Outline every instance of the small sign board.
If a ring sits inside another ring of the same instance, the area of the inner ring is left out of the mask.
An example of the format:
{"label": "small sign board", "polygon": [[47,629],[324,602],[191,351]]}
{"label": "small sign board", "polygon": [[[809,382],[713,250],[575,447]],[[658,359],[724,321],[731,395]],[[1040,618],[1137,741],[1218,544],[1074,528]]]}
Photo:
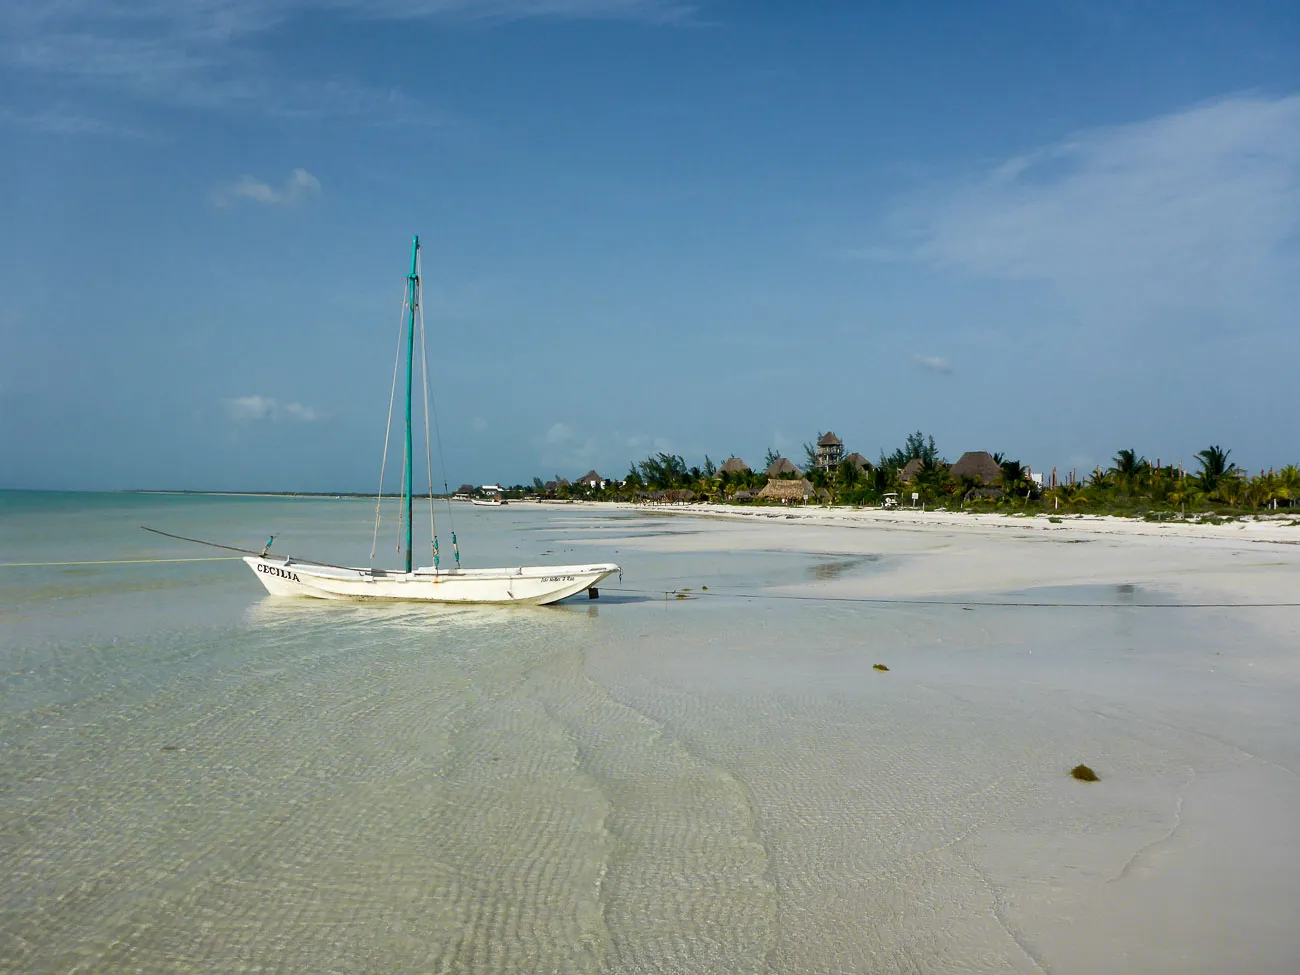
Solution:
{"label": "small sign board", "polygon": [[912,492],[911,497],[913,502],[919,500],[919,492]]}

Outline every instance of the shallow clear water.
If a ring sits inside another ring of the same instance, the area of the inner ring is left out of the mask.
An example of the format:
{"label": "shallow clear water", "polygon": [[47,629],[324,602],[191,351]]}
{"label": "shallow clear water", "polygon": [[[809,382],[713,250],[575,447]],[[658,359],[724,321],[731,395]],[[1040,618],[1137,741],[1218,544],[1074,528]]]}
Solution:
{"label": "shallow clear water", "polygon": [[[1137,890],[1194,824],[1194,790],[1209,779],[1300,768],[1292,687],[1214,670],[1214,656],[1241,639],[1240,623],[1211,614],[1160,615],[1124,607],[1135,594],[1102,589],[1072,595],[1114,608],[1039,610],[827,603],[734,596],[814,593],[818,582],[889,569],[870,554],[731,551],[725,524],[651,514],[558,507],[457,508],[456,527],[468,565],[613,558],[625,572],[601,597],[543,609],[386,606],[271,599],[239,561],[0,569],[0,971],[180,971],[735,972],[1100,970],[1071,927]],[[372,506],[362,501],[0,494],[0,562],[205,556],[206,550],[140,533],[137,524],[254,547],[278,531],[275,551],[356,563],[369,555]],[[1230,917],[1266,970],[1294,948],[1295,881],[1264,881],[1249,921]],[[1161,940],[1196,936],[1157,918],[1139,938],[1161,969]],[[1296,840],[1281,826],[1271,859],[1283,869],[1296,866]],[[1083,760],[1104,774],[1098,787],[1081,786],[1063,772]],[[1292,809],[1272,778],[1271,793],[1261,810]],[[1221,961],[1204,952],[1177,968]],[[662,551],[690,534],[689,552]]]}

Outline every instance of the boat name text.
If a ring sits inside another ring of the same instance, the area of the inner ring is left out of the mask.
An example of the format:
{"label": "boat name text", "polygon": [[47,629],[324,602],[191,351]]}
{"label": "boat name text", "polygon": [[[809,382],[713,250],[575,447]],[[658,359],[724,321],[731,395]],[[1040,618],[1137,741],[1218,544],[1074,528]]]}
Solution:
{"label": "boat name text", "polygon": [[300,581],[296,574],[288,570],[263,563],[258,563],[257,568],[258,571],[265,574],[270,574],[296,582]]}
{"label": "boat name text", "polygon": [[574,581],[574,576],[555,576],[542,579],[542,583],[565,582],[570,582]]}

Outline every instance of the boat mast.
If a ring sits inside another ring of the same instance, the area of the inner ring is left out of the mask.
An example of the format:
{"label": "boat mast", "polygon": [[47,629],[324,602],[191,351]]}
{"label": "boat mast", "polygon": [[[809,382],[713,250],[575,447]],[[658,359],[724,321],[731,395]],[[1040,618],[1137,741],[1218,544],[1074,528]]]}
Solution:
{"label": "boat mast", "polygon": [[414,338],[419,292],[418,260],[419,248],[419,238],[417,234],[413,240],[411,268],[408,278],[409,306],[409,315],[407,331],[408,344],[407,353],[405,428],[406,477],[404,486],[406,523],[405,530],[405,572],[412,572],[412,503],[413,481],[412,406],[412,385]]}

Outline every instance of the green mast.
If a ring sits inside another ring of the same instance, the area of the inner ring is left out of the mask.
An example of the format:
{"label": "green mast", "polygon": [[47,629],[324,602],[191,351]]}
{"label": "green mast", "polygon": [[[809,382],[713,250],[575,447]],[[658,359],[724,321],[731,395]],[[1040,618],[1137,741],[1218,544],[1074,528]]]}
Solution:
{"label": "green mast", "polygon": [[414,342],[414,333],[419,296],[418,258],[419,248],[419,238],[417,234],[413,240],[411,268],[408,278],[409,315],[407,332],[408,342],[407,356],[405,430],[406,476],[404,485],[406,514],[405,543],[405,572],[412,572],[412,505],[413,483],[412,406],[412,385]]}

